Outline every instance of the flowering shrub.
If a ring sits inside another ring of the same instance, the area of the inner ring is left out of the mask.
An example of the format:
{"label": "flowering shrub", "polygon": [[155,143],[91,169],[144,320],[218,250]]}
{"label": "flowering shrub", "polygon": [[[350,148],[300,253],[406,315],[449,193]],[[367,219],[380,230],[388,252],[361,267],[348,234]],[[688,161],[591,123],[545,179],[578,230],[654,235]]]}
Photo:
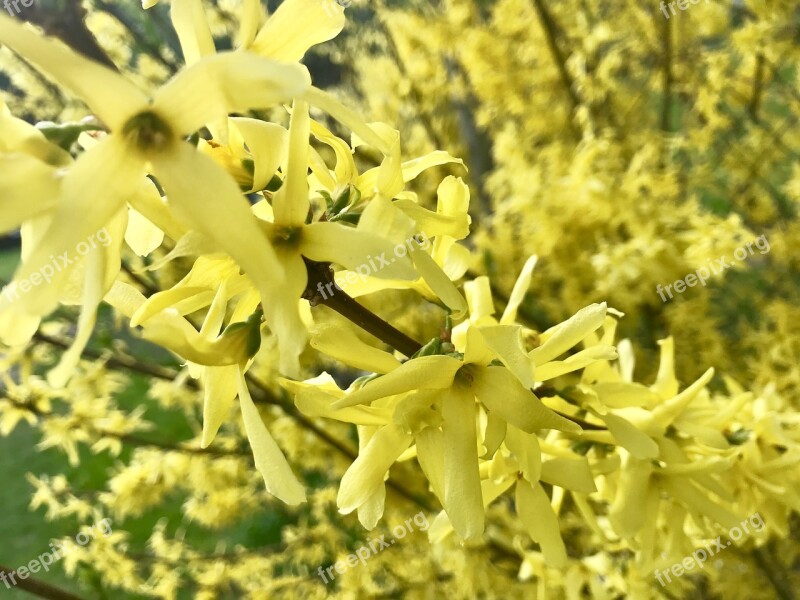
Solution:
{"label": "flowering shrub", "polygon": [[[795,171],[783,182],[780,200],[768,202],[748,165],[688,166],[708,158],[730,123],[722,108],[732,92],[722,75],[776,62],[783,46],[775,13],[792,19],[789,8],[744,13],[749,22],[728,35],[720,6],[703,4],[671,21],[642,6],[550,7],[539,0],[354,7],[360,29],[335,39],[345,26],[344,2],[286,0],[267,18],[259,1],[172,0],[168,10],[184,61],[135,24],[161,22],[167,7],[148,0],[144,19],[100,1],[85,20],[102,44],[75,50],[15,18],[0,15],[0,42],[13,91],[0,108],[0,228],[22,233],[21,263],[0,297],[3,378],[0,433],[8,437],[24,420],[41,433],[40,449],[58,448],[78,470],[97,453],[118,458],[99,489],[81,489],[75,476],[31,474],[32,504],[53,519],[114,520],[114,535],[71,551],[63,566],[104,593],[176,598],[427,596],[432,587],[442,597],[638,598],[691,597],[700,588],[744,598],[789,598],[800,496],[796,314],[798,266],[790,249],[797,233]],[[773,248],[720,276],[662,306],[655,286],[680,278],[764,232]],[[674,565],[757,513],[762,525],[696,574],[678,577]],[[759,148],[769,143],[761,127],[781,97],[756,72],[747,135]],[[349,69],[337,86],[318,87],[306,62],[320,47]],[[748,329],[732,307],[714,310],[711,293],[744,293],[758,308]],[[721,210],[703,187],[712,177],[732,179],[743,189]],[[159,433],[166,414],[179,417],[186,433],[178,440]],[[647,92],[663,77],[658,120],[647,109]],[[266,520],[273,531],[243,541],[240,528]],[[695,72],[674,52],[677,42],[703,59]],[[148,397],[126,404],[121,399],[143,376]],[[762,179],[781,177],[786,163],[765,160]],[[134,532],[153,515],[161,516],[143,540]],[[652,69],[664,36],[663,72]],[[703,75],[708,84],[690,94],[688,85]],[[668,587],[653,575],[673,569]],[[731,42],[709,50],[709,37]],[[724,339],[742,334],[735,349]]]}

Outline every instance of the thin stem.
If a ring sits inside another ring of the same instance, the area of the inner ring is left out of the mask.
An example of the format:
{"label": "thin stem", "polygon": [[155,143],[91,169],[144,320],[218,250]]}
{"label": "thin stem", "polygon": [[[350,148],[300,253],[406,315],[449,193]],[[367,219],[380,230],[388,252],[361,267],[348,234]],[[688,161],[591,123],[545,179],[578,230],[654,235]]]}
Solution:
{"label": "thin stem", "polygon": [[[566,58],[558,45],[557,36],[557,25],[542,0],[532,0],[535,9],[539,17],[545,36],[545,40],[551,53],[563,84],[568,94],[571,105],[571,112],[573,115],[581,104],[581,101],[575,89],[574,82],[566,66]],[[579,132],[571,118],[569,122],[574,134],[577,139],[581,137]]]}
{"label": "thin stem", "polygon": [[[322,304],[330,308],[406,356],[410,357],[422,348],[421,344],[397,329],[360,304],[335,284],[333,273],[329,263],[321,263],[305,259],[309,280],[303,297],[310,301],[313,306]],[[323,289],[332,290],[331,293],[319,293]]]}
{"label": "thin stem", "polygon": [[661,113],[661,130],[668,133],[670,130],[672,95],[673,79],[672,62],[673,64],[673,54],[670,19],[661,19],[658,13],[654,18],[662,22],[662,36],[664,47],[664,53],[663,88],[662,93],[663,97],[663,101]]}
{"label": "thin stem", "polygon": [[84,600],[83,598],[65,590],[31,577],[29,573],[27,578],[22,579],[16,571],[0,564],[0,577],[3,581],[10,580],[18,588],[41,598],[45,598],[51,600]]}

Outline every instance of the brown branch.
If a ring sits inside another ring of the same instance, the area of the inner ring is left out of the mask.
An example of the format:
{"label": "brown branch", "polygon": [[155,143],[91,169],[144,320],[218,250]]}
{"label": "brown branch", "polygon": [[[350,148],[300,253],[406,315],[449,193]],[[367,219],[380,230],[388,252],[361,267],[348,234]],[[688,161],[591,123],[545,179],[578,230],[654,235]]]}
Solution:
{"label": "brown branch", "polygon": [[56,37],[69,46],[75,51],[116,71],[117,67],[98,43],[94,36],[85,24],[86,11],[80,2],[66,2],[57,4],[49,3],[45,6],[39,6],[35,4],[20,14],[22,18],[41,27],[47,35]]}
{"label": "brown branch", "polygon": [[[421,344],[397,329],[360,304],[336,285],[330,263],[322,263],[305,259],[308,276],[308,282],[303,297],[309,300],[312,306],[322,304],[330,308],[409,358],[422,348]],[[330,293],[320,293],[320,289],[327,289]]]}
{"label": "brown branch", "polygon": [[[35,578],[29,576],[24,579],[20,578],[16,570],[0,565],[0,577],[4,581],[8,579],[14,582],[14,586],[29,593],[39,597],[51,600],[84,600],[83,598],[72,593]],[[6,586],[10,585],[6,582]]]}
{"label": "brown branch", "polygon": [[662,32],[661,36],[664,44],[663,71],[663,101],[661,113],[661,130],[668,133],[670,130],[673,78],[672,64],[673,62],[673,51],[671,31],[671,19],[661,19],[661,15],[657,12],[654,17],[657,20],[663,21],[662,26]]}
{"label": "brown branch", "polygon": [[[573,114],[581,104],[581,100],[576,91],[574,82],[568,71],[566,64],[566,57],[558,45],[557,34],[557,26],[555,21],[542,0],[532,0],[535,9],[539,17],[545,36],[545,40],[553,58],[560,77],[569,97]],[[570,117],[570,125],[576,137],[580,140],[580,133]]]}

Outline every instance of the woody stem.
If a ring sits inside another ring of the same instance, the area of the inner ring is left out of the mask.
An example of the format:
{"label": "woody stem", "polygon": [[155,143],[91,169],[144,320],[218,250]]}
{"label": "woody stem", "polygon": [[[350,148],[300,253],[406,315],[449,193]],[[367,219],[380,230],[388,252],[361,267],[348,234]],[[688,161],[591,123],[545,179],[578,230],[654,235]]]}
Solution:
{"label": "woody stem", "polygon": [[415,340],[403,333],[359,303],[340,288],[336,286],[332,270],[329,263],[322,263],[305,259],[308,276],[308,282],[303,297],[309,300],[312,306],[322,304],[330,308],[401,353],[410,357],[421,349],[422,345]]}

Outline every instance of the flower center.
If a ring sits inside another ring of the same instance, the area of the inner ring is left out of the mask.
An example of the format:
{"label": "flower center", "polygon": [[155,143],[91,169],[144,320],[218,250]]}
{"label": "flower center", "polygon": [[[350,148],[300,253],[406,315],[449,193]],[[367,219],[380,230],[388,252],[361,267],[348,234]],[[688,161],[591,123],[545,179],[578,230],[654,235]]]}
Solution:
{"label": "flower center", "polygon": [[158,115],[152,111],[148,110],[140,113],[131,118],[124,126],[123,131],[124,136],[134,144],[139,150],[146,151],[160,150],[171,144],[174,136],[172,131],[168,124]]}

